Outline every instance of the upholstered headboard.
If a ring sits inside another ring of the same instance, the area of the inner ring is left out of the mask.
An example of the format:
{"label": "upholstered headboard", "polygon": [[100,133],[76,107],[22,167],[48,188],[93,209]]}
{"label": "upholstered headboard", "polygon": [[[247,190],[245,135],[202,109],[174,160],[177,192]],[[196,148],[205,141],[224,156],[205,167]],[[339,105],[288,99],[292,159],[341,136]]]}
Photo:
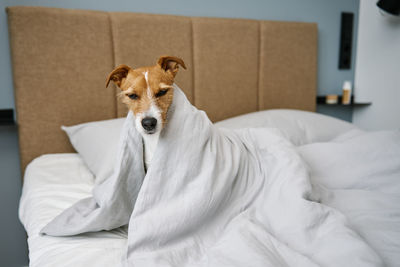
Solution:
{"label": "upholstered headboard", "polygon": [[211,120],[216,121],[244,113],[273,108],[288,108],[315,111],[317,59],[317,25],[312,23],[284,22],[213,18],[74,10],[36,7],[7,7],[12,57],[22,170],[34,158],[42,154],[74,151],[65,135],[60,129],[60,125],[70,125],[125,116],[126,110],[116,97],[117,88],[105,88],[106,75],[117,65],[125,64],[136,67],[154,64],[160,55],[174,55],[183,58],[188,69],[179,71],[176,82],[184,91],[191,102],[199,108],[206,111]]}

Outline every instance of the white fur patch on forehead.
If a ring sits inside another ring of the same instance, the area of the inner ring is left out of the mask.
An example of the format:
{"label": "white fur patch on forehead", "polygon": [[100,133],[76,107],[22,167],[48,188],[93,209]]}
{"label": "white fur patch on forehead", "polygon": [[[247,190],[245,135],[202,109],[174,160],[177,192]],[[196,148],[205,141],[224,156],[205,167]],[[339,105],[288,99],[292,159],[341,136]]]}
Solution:
{"label": "white fur patch on forehead", "polygon": [[148,84],[148,71],[147,71],[143,73],[145,78],[146,83]]}
{"label": "white fur patch on forehead", "polygon": [[153,98],[153,94],[150,87],[148,80],[148,71],[147,71],[143,73],[144,75],[147,86],[147,95],[149,99],[152,99]]}

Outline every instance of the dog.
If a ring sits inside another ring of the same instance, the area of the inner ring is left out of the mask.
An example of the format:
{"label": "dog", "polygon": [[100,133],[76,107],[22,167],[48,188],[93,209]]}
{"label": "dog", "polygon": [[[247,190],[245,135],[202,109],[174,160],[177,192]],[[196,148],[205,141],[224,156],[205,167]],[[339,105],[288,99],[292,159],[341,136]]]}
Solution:
{"label": "dog", "polygon": [[161,56],[158,60],[156,65],[134,69],[126,65],[121,65],[115,68],[108,76],[106,82],[106,88],[112,80],[121,90],[120,96],[122,97],[122,102],[126,104],[129,110],[133,112],[135,116],[135,126],[138,132],[142,135],[144,150],[144,165],[146,172],[149,167],[161,132],[167,122],[167,113],[173,99],[173,83],[180,66],[186,69],[184,61],[178,57],[170,56]]}

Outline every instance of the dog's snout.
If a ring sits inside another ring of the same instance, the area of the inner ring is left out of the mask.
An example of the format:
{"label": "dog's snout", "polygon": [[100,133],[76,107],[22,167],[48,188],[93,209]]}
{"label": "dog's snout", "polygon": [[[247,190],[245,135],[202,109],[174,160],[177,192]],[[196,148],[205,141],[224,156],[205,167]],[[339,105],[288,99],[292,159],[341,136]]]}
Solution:
{"label": "dog's snout", "polygon": [[143,127],[146,131],[150,131],[154,130],[157,124],[157,120],[155,118],[151,117],[147,117],[143,119],[142,119],[141,123]]}

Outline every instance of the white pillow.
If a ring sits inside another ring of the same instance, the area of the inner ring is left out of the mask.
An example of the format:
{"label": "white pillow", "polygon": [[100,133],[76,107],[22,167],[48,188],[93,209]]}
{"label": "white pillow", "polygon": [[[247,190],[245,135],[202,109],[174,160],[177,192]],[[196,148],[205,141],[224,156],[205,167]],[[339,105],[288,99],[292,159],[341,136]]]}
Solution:
{"label": "white pillow", "polygon": [[96,183],[99,183],[112,174],[113,166],[117,153],[120,135],[125,119],[126,118],[118,118],[120,119],[115,119],[100,121],[85,123],[73,126],[60,126],[66,132],[72,145],[82,158],[90,170],[96,177]]}
{"label": "white pillow", "polygon": [[[286,137],[296,145],[300,145],[318,142],[328,141],[343,133],[355,128],[353,124],[327,116],[310,112],[294,110],[270,110],[251,113],[235,117],[215,123],[219,127],[231,129],[262,127],[270,127],[280,129]],[[118,147],[120,134],[125,118],[85,123],[73,126],[62,126],[62,128],[67,134],[71,143],[75,149],[80,155],[90,170],[96,177],[96,183],[99,183],[112,174],[113,166]]]}
{"label": "white pillow", "polygon": [[357,127],[350,123],[328,116],[312,112],[296,110],[282,109],[261,111],[238,116],[215,123],[219,127],[231,129],[267,127],[276,128],[280,129],[285,136],[287,138],[296,146],[317,142],[324,142],[329,141],[341,134]]}

